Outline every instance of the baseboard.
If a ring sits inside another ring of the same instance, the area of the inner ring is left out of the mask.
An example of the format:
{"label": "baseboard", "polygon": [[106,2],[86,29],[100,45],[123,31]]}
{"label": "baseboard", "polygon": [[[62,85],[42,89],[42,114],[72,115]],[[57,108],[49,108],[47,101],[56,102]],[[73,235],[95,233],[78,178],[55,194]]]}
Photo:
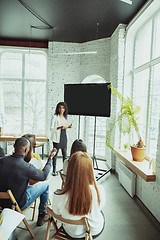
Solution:
{"label": "baseboard", "polygon": [[159,231],[160,231],[160,223],[149,210],[137,196],[134,196],[134,199],[138,205],[147,217],[149,218]]}

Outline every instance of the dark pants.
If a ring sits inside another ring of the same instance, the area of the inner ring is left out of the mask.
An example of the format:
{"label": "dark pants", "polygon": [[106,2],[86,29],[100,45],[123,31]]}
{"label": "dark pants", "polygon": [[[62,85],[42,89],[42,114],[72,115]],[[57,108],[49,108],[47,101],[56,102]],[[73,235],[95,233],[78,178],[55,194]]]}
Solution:
{"label": "dark pants", "polygon": [[[54,143],[53,141],[53,148],[57,148],[57,152],[55,156],[53,158],[53,173],[56,173],[56,166],[57,156],[60,148],[58,148],[57,143]],[[62,151],[63,163],[67,158],[67,148],[64,148],[60,150]]]}

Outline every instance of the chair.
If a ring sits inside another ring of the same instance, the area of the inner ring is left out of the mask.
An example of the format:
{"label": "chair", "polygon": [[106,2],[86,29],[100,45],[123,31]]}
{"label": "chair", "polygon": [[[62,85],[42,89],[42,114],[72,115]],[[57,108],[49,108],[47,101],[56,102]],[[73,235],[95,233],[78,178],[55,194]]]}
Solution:
{"label": "chair", "polygon": [[62,182],[61,188],[63,188],[64,187],[66,175],[64,173],[63,175],[63,170],[61,170],[59,171]]}
{"label": "chair", "polygon": [[[90,229],[87,218],[84,217],[79,220],[72,220],[66,219],[64,218],[60,215],[55,214],[53,210],[46,204],[45,203],[45,208],[49,216],[49,218],[47,228],[45,240],[49,240],[51,221],[54,227],[55,231],[55,232],[51,239],[50,240],[57,239],[64,240],[68,240],[71,238],[67,236],[64,231],[62,225],[64,223],[76,225],[85,225],[86,229],[85,240],[93,240],[90,230]],[[58,229],[57,222],[58,221],[60,221],[61,224],[59,228]],[[56,221],[54,219],[55,217]]]}
{"label": "chair", "polygon": [[[22,211],[19,206],[12,193],[11,190],[6,191],[8,192],[0,192],[0,199],[10,199],[12,203],[12,207],[11,207],[12,209],[18,211],[16,212],[22,213],[22,214],[34,204],[33,208],[33,212],[32,221],[34,218],[36,205],[36,201],[35,199],[35,203],[33,203],[28,207]],[[18,227],[21,229],[29,231],[30,234],[32,238],[34,238],[34,234],[31,229],[25,217],[23,220],[23,221],[26,227],[27,228]]]}

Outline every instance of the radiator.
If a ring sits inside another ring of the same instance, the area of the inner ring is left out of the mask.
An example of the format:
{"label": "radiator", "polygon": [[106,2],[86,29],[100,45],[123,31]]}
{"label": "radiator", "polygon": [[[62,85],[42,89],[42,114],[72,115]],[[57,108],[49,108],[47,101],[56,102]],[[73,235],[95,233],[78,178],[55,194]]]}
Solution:
{"label": "radiator", "polygon": [[136,174],[133,173],[123,162],[119,161],[119,172],[118,177],[119,175],[119,181],[121,184],[129,194],[132,198],[135,194],[135,184]]}

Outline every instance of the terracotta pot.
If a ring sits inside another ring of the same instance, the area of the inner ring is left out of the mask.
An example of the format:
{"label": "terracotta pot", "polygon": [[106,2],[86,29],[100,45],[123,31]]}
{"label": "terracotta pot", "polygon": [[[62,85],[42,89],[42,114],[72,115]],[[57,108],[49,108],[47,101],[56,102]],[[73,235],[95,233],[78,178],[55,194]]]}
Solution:
{"label": "terracotta pot", "polygon": [[146,154],[146,150],[148,150],[144,147],[145,148],[138,148],[131,146],[131,151],[133,160],[135,161],[139,161],[139,162],[143,161]]}

